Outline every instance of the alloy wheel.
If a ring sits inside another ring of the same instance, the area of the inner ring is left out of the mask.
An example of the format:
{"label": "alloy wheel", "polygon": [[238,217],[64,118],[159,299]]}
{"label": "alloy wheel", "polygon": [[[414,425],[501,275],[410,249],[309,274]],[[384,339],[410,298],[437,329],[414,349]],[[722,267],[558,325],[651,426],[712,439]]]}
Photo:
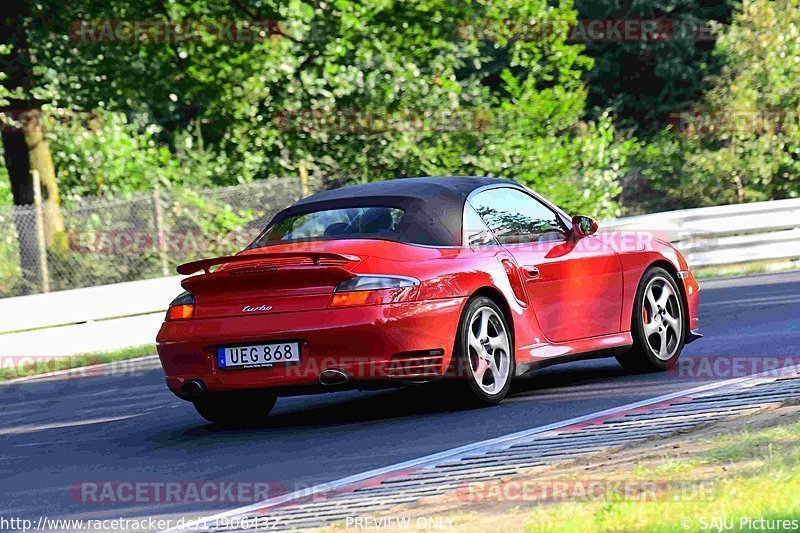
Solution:
{"label": "alloy wheel", "polygon": [[505,326],[499,315],[494,309],[485,306],[478,309],[472,316],[468,331],[468,340],[469,362],[474,380],[483,392],[489,395],[495,395],[503,389],[509,377],[511,365],[510,342]]}
{"label": "alloy wheel", "polygon": [[653,353],[658,359],[666,361],[673,357],[679,348],[683,326],[682,308],[679,300],[679,296],[669,281],[661,276],[657,276],[650,280],[645,290],[645,296],[642,306],[643,329],[646,341]]}

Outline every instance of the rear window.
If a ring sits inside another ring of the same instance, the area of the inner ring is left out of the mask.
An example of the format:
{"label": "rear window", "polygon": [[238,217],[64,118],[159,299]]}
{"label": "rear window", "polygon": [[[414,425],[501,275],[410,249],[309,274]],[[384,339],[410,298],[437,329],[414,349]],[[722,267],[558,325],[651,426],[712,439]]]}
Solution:
{"label": "rear window", "polygon": [[398,226],[404,217],[404,211],[398,208],[384,207],[352,207],[326,210],[290,216],[279,221],[270,226],[255,244],[256,248],[269,242],[323,238],[377,236],[396,233]]}

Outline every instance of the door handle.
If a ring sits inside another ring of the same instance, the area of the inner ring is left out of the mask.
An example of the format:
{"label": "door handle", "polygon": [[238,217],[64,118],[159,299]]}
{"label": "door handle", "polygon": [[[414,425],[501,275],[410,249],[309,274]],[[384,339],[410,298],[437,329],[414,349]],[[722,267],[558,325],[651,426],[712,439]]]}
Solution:
{"label": "door handle", "polygon": [[529,279],[535,279],[540,277],[540,273],[539,268],[533,265],[527,265],[523,267],[523,268],[526,274]]}

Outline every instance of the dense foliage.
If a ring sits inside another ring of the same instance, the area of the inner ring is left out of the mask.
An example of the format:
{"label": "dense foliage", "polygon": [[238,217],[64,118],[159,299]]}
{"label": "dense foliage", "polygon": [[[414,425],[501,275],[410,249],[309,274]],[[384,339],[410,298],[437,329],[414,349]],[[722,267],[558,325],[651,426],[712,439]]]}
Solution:
{"label": "dense foliage", "polygon": [[753,0],[745,4],[732,23],[720,36],[715,53],[722,63],[721,71],[709,80],[710,87],[693,109],[674,114],[669,128],[639,147],[631,158],[641,175],[639,197],[645,199],[643,207],[656,210],[799,197],[800,191],[800,127],[797,120],[800,107],[800,3],[795,0]]}
{"label": "dense foliage", "polygon": [[[149,189],[159,180],[165,188],[228,185],[297,174],[300,165],[328,185],[429,174],[487,174],[514,178],[541,191],[569,210],[605,217],[631,212],[797,196],[797,65],[796,34],[800,18],[797,1],[691,2],[685,0],[583,1],[528,0],[453,2],[438,0],[231,1],[187,0],[29,0],[31,15],[26,21],[33,74],[29,95],[58,117],[47,130],[62,198],[71,203],[86,195],[117,195]],[[521,28],[575,27],[579,18],[680,21],[685,32],[660,39],[582,42],[567,32],[520,32]],[[210,30],[195,38],[150,33],[128,40],[98,30],[107,21],[239,21],[262,21],[251,36],[231,39]],[[747,116],[720,124],[719,117],[748,110],[768,117],[753,126]],[[6,181],[1,175],[0,201],[11,202]],[[767,113],[785,113],[777,127]]]}
{"label": "dense foliage", "polygon": [[[563,34],[542,39],[519,39],[503,22],[509,20],[574,20],[576,15],[568,1],[555,8],[547,1],[475,2],[453,4],[445,0],[300,2],[220,3],[201,1],[80,1],[68,3],[37,0],[29,23],[36,79],[34,94],[51,110],[72,110],[75,114],[50,132],[58,176],[65,198],[149,188],[157,178],[167,184],[222,185],[296,174],[300,165],[331,184],[429,174],[487,174],[511,177],[537,188],[572,210],[584,210],[601,217],[617,215],[618,180],[632,143],[620,139],[606,114],[586,122],[584,77],[593,65],[582,44],[568,42]],[[199,39],[144,39],[137,42],[108,42],[75,23],[79,21],[146,20],[272,20],[260,38],[239,41],[208,34]],[[491,37],[464,29],[479,25],[491,28]]]}
{"label": "dense foliage", "polygon": [[[575,7],[586,26],[592,21],[619,21],[619,38],[591,40],[591,34],[587,44],[587,54],[595,60],[594,68],[586,75],[589,88],[589,105],[595,114],[611,108],[619,125],[633,129],[638,136],[648,138],[664,129],[672,113],[691,110],[701,98],[709,77],[718,74],[722,60],[720,54],[714,54],[716,35],[722,26],[730,23],[735,2],[731,0],[712,0],[700,2],[692,0],[576,0]],[[648,23],[657,29],[651,33],[635,31]],[[624,32],[633,29],[632,38],[626,38]]]}

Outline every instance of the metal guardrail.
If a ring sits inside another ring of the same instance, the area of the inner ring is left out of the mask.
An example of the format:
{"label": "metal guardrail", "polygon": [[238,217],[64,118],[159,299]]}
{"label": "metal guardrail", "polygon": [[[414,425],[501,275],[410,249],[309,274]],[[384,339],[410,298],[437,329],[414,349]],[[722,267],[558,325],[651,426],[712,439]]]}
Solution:
{"label": "metal guardrail", "polygon": [[760,261],[789,260],[800,259],[800,199],[782,200],[673,211],[623,218],[601,224],[601,229],[646,231],[669,241],[684,254],[690,266],[694,268],[700,267],[732,265]]}
{"label": "metal guardrail", "polygon": [[[601,230],[628,230],[648,232],[671,242],[683,252],[691,267],[718,266],[772,260],[800,259],[800,199],[776,201],[675,211],[619,219],[601,224]],[[21,343],[38,336],[31,333],[12,333],[17,331],[102,321],[106,329],[120,327],[123,321],[140,324],[143,315],[163,312],[171,299],[180,292],[179,277],[168,277],[18,297],[0,299],[0,314],[4,319],[0,324],[0,334],[20,336]],[[98,350],[106,349],[103,339],[97,338]],[[65,333],[52,330],[55,342]],[[148,340],[155,337],[155,330],[140,338]],[[98,331],[97,337],[105,335]]]}
{"label": "metal guardrail", "polygon": [[164,313],[170,301],[182,291],[180,281],[184,276],[174,276],[163,278],[159,278],[38,294],[0,299],[0,315],[3,319],[0,323],[0,334],[42,328],[46,328],[156,313]]}

